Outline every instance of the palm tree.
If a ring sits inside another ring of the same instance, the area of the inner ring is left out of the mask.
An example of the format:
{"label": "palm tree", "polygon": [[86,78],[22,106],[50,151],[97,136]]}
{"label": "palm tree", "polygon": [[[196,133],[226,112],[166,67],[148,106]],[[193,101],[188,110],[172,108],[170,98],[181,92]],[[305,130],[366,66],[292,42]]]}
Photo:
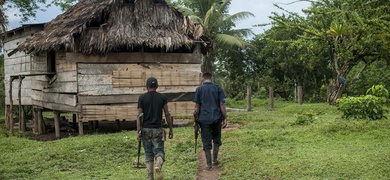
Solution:
{"label": "palm tree", "polygon": [[6,30],[6,26],[7,22],[5,16],[3,6],[5,2],[5,0],[0,0],[0,33],[4,32],[5,34]]}
{"label": "palm tree", "polygon": [[203,63],[202,72],[212,72],[213,68],[212,66],[214,61],[214,55],[218,48],[230,48],[237,47],[242,48],[249,44],[243,39],[243,38],[253,34],[253,32],[249,29],[233,29],[238,21],[242,20],[249,17],[255,17],[252,13],[244,11],[236,13],[232,15],[228,14],[229,5],[231,4],[231,0],[182,0],[177,3],[185,7],[176,6],[182,13],[188,16],[196,23],[200,23],[203,27],[204,32],[204,36],[202,39],[206,44],[206,55]]}

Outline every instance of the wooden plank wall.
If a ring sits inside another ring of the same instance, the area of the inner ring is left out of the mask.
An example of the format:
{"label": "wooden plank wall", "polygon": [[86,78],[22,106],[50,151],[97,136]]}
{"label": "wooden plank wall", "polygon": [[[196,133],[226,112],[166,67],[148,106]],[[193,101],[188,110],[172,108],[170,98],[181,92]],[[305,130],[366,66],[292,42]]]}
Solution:
{"label": "wooden plank wall", "polygon": [[[106,120],[110,121],[119,120],[136,120],[137,112],[138,114],[137,107],[137,103],[130,103],[128,104],[122,104],[100,105],[83,105],[81,109],[81,114],[78,120],[83,122],[99,120]],[[179,116],[192,115],[194,108],[194,102],[185,101],[183,102],[169,102],[168,105],[170,113],[174,116]]]}
{"label": "wooden plank wall", "polygon": [[[4,70],[5,102],[6,104],[10,104],[9,92],[10,76],[12,75],[29,74],[31,67],[30,56],[25,54],[24,52],[17,52],[11,56],[7,56],[11,51],[15,50],[20,43],[24,41],[28,37],[22,37],[22,38],[10,40],[4,43]],[[27,105],[32,105],[32,100],[30,96],[31,92],[31,87],[32,85],[30,77],[26,77],[22,82],[21,91],[21,100],[22,104]],[[18,90],[19,80],[17,79],[13,81],[12,96],[13,104],[18,104]]]}
{"label": "wooden plank wall", "polygon": [[[191,115],[195,106],[192,101],[194,92],[197,86],[201,85],[201,68],[199,54],[131,53],[114,53],[102,57],[90,56],[74,53],[67,53],[67,60],[77,62],[78,101],[81,111],[79,121],[107,120],[135,120],[137,113],[137,102],[140,95],[146,92],[145,82],[148,77],[153,76],[157,78],[159,82],[158,92],[166,94],[170,102],[168,106],[172,115],[176,116]],[[87,63],[92,61],[96,63]]]}
{"label": "wooden plank wall", "polygon": [[[54,110],[69,112],[78,112],[77,103],[77,76],[76,65],[74,62],[70,62],[66,60],[66,53],[64,52],[58,51],[55,58],[56,62],[56,75],[50,78],[50,76],[33,76],[33,87],[32,99],[34,104],[36,105]],[[34,66],[34,72],[47,71],[47,62],[46,51],[33,59],[33,63],[36,68]],[[45,67],[38,68],[39,64]]]}
{"label": "wooden plank wall", "polygon": [[80,64],[78,66],[78,85],[79,95],[109,95],[132,94],[141,94],[146,91],[145,84],[146,79],[150,76],[155,76],[159,82],[158,92],[167,93],[193,92],[201,82],[200,64]]}
{"label": "wooden plank wall", "polygon": [[66,60],[66,53],[64,52],[56,52],[56,74],[55,79],[53,79],[51,84],[47,84],[43,91],[45,92],[52,93],[72,93],[76,94],[77,92],[77,78],[76,63],[72,62]]}
{"label": "wooden plank wall", "polygon": [[137,113],[137,103],[139,95],[146,92],[145,82],[148,77],[153,76],[157,78],[159,82],[158,92],[167,94],[170,101],[168,106],[172,115],[176,116],[191,115],[195,106],[192,101],[192,95],[196,88],[201,82],[201,73],[200,64],[169,64],[167,63],[161,64],[93,64],[79,63],[77,68],[78,72],[78,89],[79,91],[78,102],[81,107],[81,114],[79,118],[80,121],[105,120],[114,120],[118,119],[135,120]]}
{"label": "wooden plank wall", "polygon": [[[10,76],[30,74],[32,69],[31,56],[21,51],[16,51],[17,47],[34,33],[43,29],[43,24],[37,24],[29,26],[24,26],[7,32],[7,35],[3,41],[4,59],[4,82],[5,90],[4,88],[5,102],[7,105],[10,104],[9,90],[10,80]],[[24,105],[32,105],[32,100],[30,96],[32,92],[31,88],[34,84],[31,77],[25,77],[22,82],[21,91],[21,103]],[[18,89],[19,81],[14,79],[12,86],[12,96],[13,104],[18,104]]]}

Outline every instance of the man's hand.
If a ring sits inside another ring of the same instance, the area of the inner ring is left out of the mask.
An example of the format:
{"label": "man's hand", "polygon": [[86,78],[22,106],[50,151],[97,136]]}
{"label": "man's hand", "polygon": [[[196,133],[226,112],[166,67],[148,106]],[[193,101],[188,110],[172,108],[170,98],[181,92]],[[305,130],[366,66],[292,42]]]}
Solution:
{"label": "man's hand", "polygon": [[173,137],[173,131],[171,129],[169,132],[169,139],[172,139]]}
{"label": "man's hand", "polygon": [[222,122],[222,128],[226,128],[227,124],[227,119],[225,118]]}
{"label": "man's hand", "polygon": [[137,134],[137,140],[140,141],[142,140],[142,134],[140,130]]}

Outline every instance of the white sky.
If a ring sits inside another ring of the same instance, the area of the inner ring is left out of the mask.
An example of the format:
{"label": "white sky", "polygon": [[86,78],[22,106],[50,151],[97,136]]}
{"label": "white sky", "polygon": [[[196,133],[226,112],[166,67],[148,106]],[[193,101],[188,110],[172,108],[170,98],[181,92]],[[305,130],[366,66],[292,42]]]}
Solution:
{"label": "white sky", "polygon": [[[273,6],[273,2],[278,4],[283,3],[285,4],[296,0],[232,0],[232,4],[230,5],[230,9],[229,13],[232,14],[242,11],[247,11],[253,13],[256,17],[251,17],[237,24],[237,28],[251,28],[255,34],[263,33],[264,29],[269,27],[252,27],[258,24],[270,23],[270,19],[268,18],[271,14],[271,12],[281,12],[277,8]],[[23,24],[48,22],[53,19],[58,15],[62,13],[59,7],[52,7],[43,12],[39,11],[38,10],[36,20],[31,20],[28,22],[26,22]],[[297,2],[290,5],[280,5],[284,8],[290,11],[301,13],[303,12],[301,10],[310,6],[310,3],[306,2]],[[8,15],[9,25],[8,24],[9,29],[13,29],[21,26],[20,22],[20,18],[14,16],[15,11],[9,10],[5,13]]]}
{"label": "white sky", "polygon": [[273,15],[270,13],[275,12],[282,13],[282,11],[276,8],[273,4],[278,4],[285,9],[289,11],[296,12],[303,15],[302,9],[308,8],[311,4],[308,2],[298,2],[288,5],[287,4],[297,0],[232,0],[230,8],[229,14],[233,14],[242,11],[246,11],[250,12],[256,16],[253,18],[249,18],[237,24],[237,28],[251,28],[256,35],[263,32],[265,28],[270,28],[268,27],[253,27],[254,25],[261,24],[265,24],[270,23],[269,16]]}

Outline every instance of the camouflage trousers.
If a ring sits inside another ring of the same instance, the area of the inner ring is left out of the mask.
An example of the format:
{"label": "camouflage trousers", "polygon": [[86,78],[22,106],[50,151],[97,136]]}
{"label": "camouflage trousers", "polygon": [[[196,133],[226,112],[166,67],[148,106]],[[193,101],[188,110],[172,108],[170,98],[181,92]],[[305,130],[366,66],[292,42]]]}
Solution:
{"label": "camouflage trousers", "polygon": [[145,161],[148,162],[154,161],[154,158],[161,157],[164,161],[165,157],[164,146],[164,141],[162,141],[162,129],[160,128],[143,128],[142,131],[142,138],[145,155]]}

